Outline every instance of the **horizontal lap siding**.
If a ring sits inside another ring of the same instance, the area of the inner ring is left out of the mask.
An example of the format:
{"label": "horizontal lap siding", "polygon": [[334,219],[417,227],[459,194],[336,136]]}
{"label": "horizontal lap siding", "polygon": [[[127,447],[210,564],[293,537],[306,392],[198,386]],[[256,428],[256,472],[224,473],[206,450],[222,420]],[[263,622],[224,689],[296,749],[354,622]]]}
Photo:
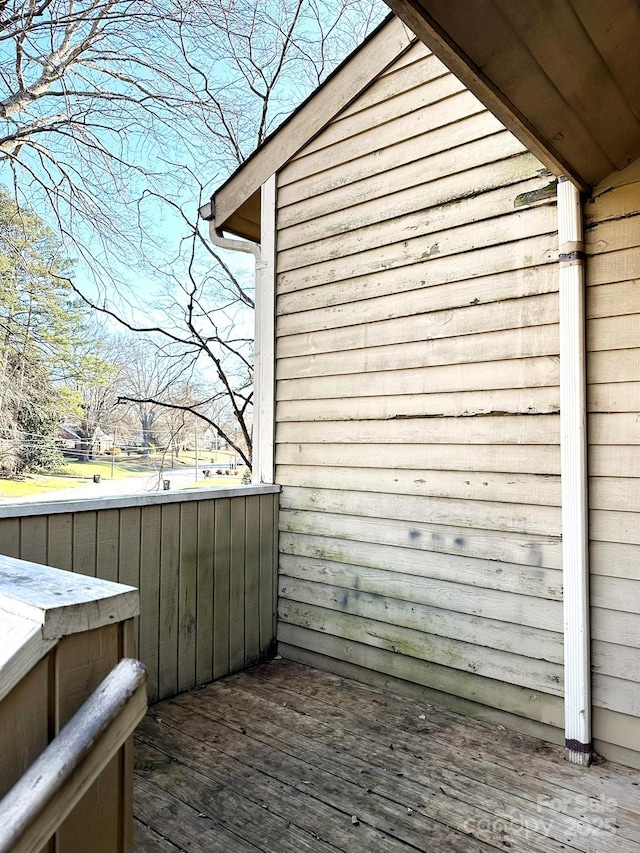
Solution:
{"label": "horizontal lap siding", "polygon": [[597,189],[586,206],[588,387],[590,482],[590,545],[594,727],[595,747],[605,755],[640,766],[640,553],[640,176],[637,167],[630,167],[619,186],[602,193]]}
{"label": "horizontal lap siding", "polygon": [[0,553],[134,586],[140,589],[140,616],[136,621],[136,650],[148,671],[148,696],[151,703],[253,664],[270,651],[274,642],[275,588],[275,532],[277,528],[278,494],[239,496],[103,510],[0,519]]}
{"label": "horizontal lap siding", "polygon": [[305,659],[343,661],[397,677],[482,714],[482,705],[554,726],[562,725],[562,603],[559,459],[558,326],[555,194],[539,163],[421,46],[416,46],[291,161],[278,176],[276,427],[277,482],[281,485],[279,639],[286,653]]}

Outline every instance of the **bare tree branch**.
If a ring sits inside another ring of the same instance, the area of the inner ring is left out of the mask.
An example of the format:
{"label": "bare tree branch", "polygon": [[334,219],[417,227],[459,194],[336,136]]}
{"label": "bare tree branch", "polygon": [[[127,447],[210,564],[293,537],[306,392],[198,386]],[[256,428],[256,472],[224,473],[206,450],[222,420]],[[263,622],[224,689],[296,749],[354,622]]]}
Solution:
{"label": "bare tree branch", "polygon": [[[253,359],[252,342],[253,283],[237,261],[212,247],[197,223],[197,209],[206,192],[203,175],[220,180],[236,169],[287,113],[356,45],[383,9],[369,0],[287,0],[19,0],[0,0],[0,177],[12,186],[17,204],[30,203],[61,235],[68,250],[78,258],[77,271],[64,280],[85,304],[126,331],[153,342],[157,372],[154,392],[124,391],[119,398],[131,405],[191,411],[251,463]],[[200,396],[175,392],[188,378]],[[151,417],[156,410],[147,408],[139,417]]]}

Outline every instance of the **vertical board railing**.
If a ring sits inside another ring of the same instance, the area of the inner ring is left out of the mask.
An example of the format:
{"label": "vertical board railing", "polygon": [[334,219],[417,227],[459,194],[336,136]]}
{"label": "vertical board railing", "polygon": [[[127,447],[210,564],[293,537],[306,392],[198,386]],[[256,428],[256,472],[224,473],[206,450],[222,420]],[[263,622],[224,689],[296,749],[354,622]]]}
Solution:
{"label": "vertical board railing", "polygon": [[0,507],[0,553],[10,556],[137,587],[140,591],[140,615],[136,627],[137,655],[147,667],[149,702],[154,702],[250,665],[268,656],[274,647],[276,608],[278,486],[254,486],[238,488],[72,501],[64,503],[26,504]]}

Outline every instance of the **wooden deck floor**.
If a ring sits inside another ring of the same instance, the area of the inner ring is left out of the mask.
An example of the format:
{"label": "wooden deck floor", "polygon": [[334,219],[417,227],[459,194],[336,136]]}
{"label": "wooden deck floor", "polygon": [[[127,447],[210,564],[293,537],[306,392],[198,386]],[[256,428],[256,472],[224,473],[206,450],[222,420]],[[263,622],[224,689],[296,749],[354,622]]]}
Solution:
{"label": "wooden deck floor", "polygon": [[137,851],[224,853],[376,853],[508,851],[515,853],[570,851],[629,853],[640,850],[640,773],[607,763],[584,770],[565,763],[560,748],[457,716],[410,699],[389,695],[335,676],[284,661],[275,661],[153,706],[136,735],[135,815]]}

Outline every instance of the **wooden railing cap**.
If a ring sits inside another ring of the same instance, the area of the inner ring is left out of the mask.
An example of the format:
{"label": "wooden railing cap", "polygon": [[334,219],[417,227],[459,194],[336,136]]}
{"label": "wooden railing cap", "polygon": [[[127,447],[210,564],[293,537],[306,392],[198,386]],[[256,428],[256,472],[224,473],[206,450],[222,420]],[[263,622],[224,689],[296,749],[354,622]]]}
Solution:
{"label": "wooden railing cap", "polygon": [[122,621],[138,615],[139,611],[138,591],[133,587],[56,569],[43,565],[0,555],[0,609],[41,625],[43,639],[52,639]]}

